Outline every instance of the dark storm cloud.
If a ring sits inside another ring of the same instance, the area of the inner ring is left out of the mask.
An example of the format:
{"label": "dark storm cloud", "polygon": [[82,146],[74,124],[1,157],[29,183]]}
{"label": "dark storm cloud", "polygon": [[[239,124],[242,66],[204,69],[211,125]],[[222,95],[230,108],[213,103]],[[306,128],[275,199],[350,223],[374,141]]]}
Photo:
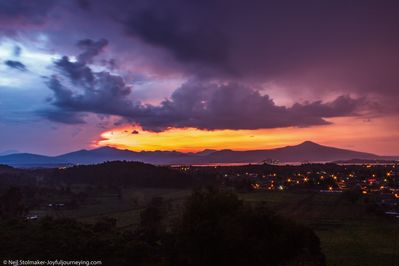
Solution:
{"label": "dark storm cloud", "polygon": [[268,95],[262,95],[255,89],[238,84],[231,83],[222,85],[213,83],[191,81],[183,85],[173,93],[171,99],[165,100],[158,106],[146,106],[139,115],[134,117],[145,129],[150,130],[160,131],[170,127],[192,127],[204,129],[252,129],[286,127],[293,126],[302,127],[316,125],[329,124],[324,118],[353,115],[363,106],[363,100],[352,99],[348,96],[341,96],[331,102],[324,103],[320,101],[302,104],[298,103],[291,107],[277,106]]}
{"label": "dark storm cloud", "polygon": [[226,63],[227,57],[227,45],[226,40],[222,32],[218,31],[215,27],[204,27],[195,23],[189,23],[192,21],[185,21],[174,12],[170,12],[156,8],[150,8],[129,18],[126,23],[127,32],[131,34],[136,34],[150,44],[166,48],[172,52],[178,60],[189,62],[202,62],[208,64],[222,64]]}
{"label": "dark storm cloud", "polygon": [[276,105],[269,96],[260,94],[257,90],[236,84],[217,85],[219,84],[192,81],[185,84],[174,92],[171,99],[163,101],[159,106],[136,104],[126,104],[116,109],[110,108],[106,109],[101,101],[96,101],[95,108],[90,108],[91,104],[86,97],[71,98],[69,93],[61,94],[67,97],[64,106],[72,107],[77,111],[88,111],[106,114],[120,115],[129,120],[140,124],[144,129],[154,131],[161,131],[171,127],[192,127],[211,130],[218,129],[251,129],[285,127],[294,126],[300,127],[329,124],[324,118],[353,115],[363,106],[363,100],[356,100],[346,96],[341,96],[331,102],[323,103],[319,101],[315,102],[302,104],[298,103],[289,108]]}
{"label": "dark storm cloud", "polygon": [[85,51],[78,56],[78,61],[83,64],[93,63],[92,62],[93,58],[103,51],[103,50],[108,44],[108,40],[104,39],[102,39],[98,41],[94,41],[90,39],[83,39],[85,40],[80,40],[76,45]]}
{"label": "dark storm cloud", "polygon": [[235,57],[235,53],[247,56],[257,64],[266,59],[262,64],[266,66],[278,63],[279,67],[296,64],[295,59],[303,63],[307,61],[313,61],[323,55],[327,58],[332,56],[343,55],[360,47],[381,43],[386,46],[393,44],[386,41],[398,41],[397,31],[399,19],[397,15],[399,5],[398,1],[353,1],[349,3],[345,1],[269,1],[257,0],[245,2],[233,0],[200,1],[190,0],[172,0],[170,1],[147,1],[147,5],[141,8],[137,8],[132,4],[130,9],[124,7],[132,15],[126,14],[128,18],[124,23],[127,32],[140,37],[149,43],[161,46],[169,50],[182,60],[194,60],[224,63],[227,56]]}
{"label": "dark storm cloud", "polygon": [[86,86],[92,86],[92,85],[94,78],[93,74],[90,68],[85,64],[78,61],[79,62],[71,62],[69,58],[67,56],[63,56],[60,60],[55,61],[55,66],[72,81],[75,83],[82,84],[86,84]]}
{"label": "dark storm cloud", "polygon": [[[300,127],[327,124],[326,118],[351,115],[356,115],[356,111],[362,106],[362,100],[356,100],[346,96],[342,96],[331,102],[324,103],[320,101],[308,103],[297,103],[291,107],[277,106],[269,96],[260,94],[255,88],[233,83],[220,83],[197,80],[188,81],[175,91],[170,98],[165,100],[159,105],[145,105],[139,102],[134,102],[129,98],[131,89],[122,78],[104,71],[95,73],[82,59],[72,63],[66,56],[55,62],[55,66],[72,85],[72,89],[63,84],[66,80],[62,77],[52,76],[48,83],[48,87],[53,91],[54,95],[51,101],[56,110],[42,111],[42,115],[51,120],[63,123],[81,123],[81,113],[93,113],[107,115],[115,115],[123,118],[127,121],[140,124],[144,129],[154,131],[161,131],[171,127],[192,127],[211,130],[218,129],[252,129],[296,126]],[[82,54],[87,53],[86,49]]]}
{"label": "dark storm cloud", "polygon": [[7,60],[3,63],[6,65],[11,68],[13,68],[21,71],[25,71],[27,70],[26,66],[22,63],[18,61],[11,60]]}
{"label": "dark storm cloud", "polygon": [[71,62],[69,58],[65,56],[55,62],[55,66],[65,75],[76,85],[83,86],[87,88],[93,88],[96,79],[95,75],[92,71],[87,64],[92,63],[93,58],[103,51],[104,47],[108,45],[108,41],[104,39],[98,41],[94,41],[89,39],[78,41],[77,46],[84,51],[78,55],[76,62]]}
{"label": "dark storm cloud", "polygon": [[83,83],[79,83],[82,85],[74,86],[80,90],[76,92],[64,86],[56,76],[53,76],[48,83],[48,87],[53,91],[54,95],[53,104],[60,109],[73,112],[89,112],[101,114],[124,116],[129,116],[134,108],[133,103],[126,98],[131,92],[130,87],[126,86],[121,77],[112,75],[107,72],[101,72],[97,73],[93,73],[93,80],[91,84]]}
{"label": "dark storm cloud", "polygon": [[57,1],[51,0],[37,0],[33,1],[19,0],[11,0],[13,1],[5,0],[0,0],[0,21],[3,25],[1,26],[14,25],[19,25],[40,24],[44,23],[46,19],[48,13],[55,5]]}
{"label": "dark storm cloud", "polygon": [[[399,10],[399,2],[391,0],[381,1],[368,0],[360,1],[320,1],[314,0],[296,1],[292,0],[274,1],[254,0],[250,1],[228,0],[201,1],[193,0],[174,0],[158,1],[154,0],[74,1],[1,1],[0,17],[15,18],[21,17],[32,18],[39,16],[42,23],[54,4],[65,8],[57,8],[57,14],[48,19],[63,26],[62,34],[51,32],[50,35],[60,48],[77,36],[93,36],[110,38],[117,48],[113,51],[133,63],[138,56],[137,62],[144,63],[146,68],[161,72],[165,69],[189,76],[201,76],[205,73],[215,79],[235,80],[240,82],[259,83],[272,81],[282,85],[283,89],[297,93],[306,88],[321,98],[332,90],[337,93],[378,94],[387,100],[398,99],[399,75],[399,18],[397,14]],[[157,47],[166,54],[174,57],[175,62],[152,52],[148,47]],[[95,53],[104,48],[100,43],[88,43]]]}
{"label": "dark storm cloud", "polygon": [[[84,32],[88,36],[109,37],[121,49],[115,52],[123,55],[134,54],[129,61],[134,61],[136,55],[142,57],[138,62],[145,62],[146,68],[175,70],[190,76],[200,76],[203,72],[217,79],[237,80],[241,82],[264,82],[273,81],[284,85],[284,90],[297,91],[305,87],[321,97],[328,91],[364,93],[387,95],[386,100],[398,99],[399,73],[399,15],[399,2],[391,0],[379,1],[372,0],[356,1],[324,1],[310,0],[298,1],[292,0],[274,1],[254,0],[250,1],[230,0],[199,1],[195,0],[172,0],[158,1],[154,0],[76,1],[24,1],[20,0],[12,1],[0,0],[0,18],[29,21],[34,24],[36,20],[43,22],[54,5],[61,6],[48,24],[60,24],[63,28],[61,35],[53,31],[49,34],[59,47],[64,45]],[[148,47],[160,47],[163,52],[174,57],[178,64],[166,60],[161,56],[154,56]],[[102,43],[93,44],[93,49]]]}
{"label": "dark storm cloud", "polygon": [[[297,91],[305,87],[320,95],[332,90],[341,93],[346,91],[365,95],[374,93],[385,96],[385,100],[398,99],[399,75],[399,25],[399,2],[391,0],[383,1],[368,0],[364,1],[271,1],[255,0],[251,1],[223,0],[207,1],[172,0],[168,1],[139,1],[133,5],[125,5],[121,16],[127,17],[122,22],[129,36],[137,37],[150,45],[162,47],[182,63],[196,63],[204,67],[218,68],[212,73],[213,77],[244,80],[251,82],[273,81],[284,85],[286,90]],[[203,68],[192,68],[186,67],[197,76]]]}
{"label": "dark storm cloud", "polygon": [[73,112],[69,112],[64,110],[54,109],[45,109],[47,110],[43,110],[37,111],[37,114],[41,116],[46,118],[51,121],[67,124],[73,124],[71,125],[78,124],[83,124],[85,123],[84,119],[84,115],[79,113]]}
{"label": "dark storm cloud", "polygon": [[[55,75],[50,78],[47,84],[49,88],[53,91],[54,96],[50,100],[55,107],[57,107],[57,112],[50,110],[48,114],[46,110],[41,111],[42,115],[54,121],[57,121],[62,123],[81,122],[81,117],[77,119],[73,117],[71,121],[65,119],[68,115],[76,113],[89,112],[100,114],[124,116],[130,116],[135,107],[134,105],[127,97],[131,92],[131,88],[127,86],[120,76],[113,75],[105,71],[99,72],[95,72],[86,64],[92,62],[94,56],[98,55],[107,44],[107,40],[101,40],[96,42],[91,40],[81,40],[77,45],[84,50],[78,55],[76,63],[71,61],[65,56],[53,63],[58,71],[59,70],[61,77]],[[72,90],[61,82],[66,80],[63,77],[67,78],[71,85],[76,90]],[[61,114],[65,110],[65,115]]]}

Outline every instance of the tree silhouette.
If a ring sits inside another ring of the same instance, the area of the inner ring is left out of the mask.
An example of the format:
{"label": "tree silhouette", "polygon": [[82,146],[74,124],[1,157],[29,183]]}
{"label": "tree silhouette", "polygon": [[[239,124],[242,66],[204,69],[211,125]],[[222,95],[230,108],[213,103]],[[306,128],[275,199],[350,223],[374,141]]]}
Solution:
{"label": "tree silhouette", "polygon": [[280,217],[262,205],[256,206],[245,204],[233,193],[214,190],[198,191],[188,198],[181,220],[176,225],[173,231],[175,237],[173,242],[169,259],[171,265],[278,265],[283,265],[289,263],[307,263],[304,265],[324,265],[324,257],[320,249],[320,241],[313,231],[292,221]]}

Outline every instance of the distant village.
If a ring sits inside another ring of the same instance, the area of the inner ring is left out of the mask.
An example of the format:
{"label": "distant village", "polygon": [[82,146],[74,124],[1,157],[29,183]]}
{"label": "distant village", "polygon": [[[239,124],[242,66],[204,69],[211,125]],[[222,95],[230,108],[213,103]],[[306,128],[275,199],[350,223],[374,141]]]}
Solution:
{"label": "distant village", "polygon": [[[206,171],[218,174],[218,177],[223,186],[233,188],[239,192],[281,191],[282,193],[286,191],[329,193],[343,193],[351,200],[356,200],[362,197],[374,202],[385,214],[394,217],[399,218],[399,163],[391,164],[372,164],[350,165],[326,164],[304,164],[296,166],[290,165],[281,166],[268,164],[260,165],[234,166],[229,167],[223,166],[219,166],[207,167]],[[193,167],[181,166],[180,171],[205,171],[199,167]]]}

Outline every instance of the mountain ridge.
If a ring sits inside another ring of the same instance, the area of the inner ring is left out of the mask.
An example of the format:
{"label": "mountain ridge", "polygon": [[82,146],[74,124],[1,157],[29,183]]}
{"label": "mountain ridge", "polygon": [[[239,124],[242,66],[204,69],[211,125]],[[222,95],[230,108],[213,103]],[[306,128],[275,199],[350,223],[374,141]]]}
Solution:
{"label": "mountain ridge", "polygon": [[175,151],[137,151],[123,150],[107,146],[89,150],[84,149],[63,154],[56,156],[49,156],[27,153],[19,153],[0,156],[0,164],[7,164],[13,166],[23,165],[86,164],[100,163],[106,161],[124,160],[129,161],[141,161],[146,163],[159,164],[197,164],[220,163],[259,163],[265,161],[296,162],[323,162],[351,160],[380,160],[397,158],[394,156],[382,156],[371,153],[362,152],[326,146],[310,141],[305,141],[297,145],[281,147],[270,149],[264,149],[241,151],[237,151],[228,149],[218,150],[206,149],[199,152],[189,152],[187,153]]}

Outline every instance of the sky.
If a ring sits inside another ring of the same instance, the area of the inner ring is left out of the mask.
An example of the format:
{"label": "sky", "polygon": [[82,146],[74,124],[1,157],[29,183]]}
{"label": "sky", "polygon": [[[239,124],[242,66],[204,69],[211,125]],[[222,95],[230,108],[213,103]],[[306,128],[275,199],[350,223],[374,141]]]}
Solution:
{"label": "sky", "polygon": [[330,1],[258,0],[243,1],[233,0],[112,0],[57,0],[0,0],[0,153],[8,150],[54,155],[81,149],[109,146],[137,151],[154,150],[200,151],[206,149],[225,149],[242,150],[265,149],[297,144],[309,140],[326,145],[386,155],[399,155],[399,2],[387,0]]}

